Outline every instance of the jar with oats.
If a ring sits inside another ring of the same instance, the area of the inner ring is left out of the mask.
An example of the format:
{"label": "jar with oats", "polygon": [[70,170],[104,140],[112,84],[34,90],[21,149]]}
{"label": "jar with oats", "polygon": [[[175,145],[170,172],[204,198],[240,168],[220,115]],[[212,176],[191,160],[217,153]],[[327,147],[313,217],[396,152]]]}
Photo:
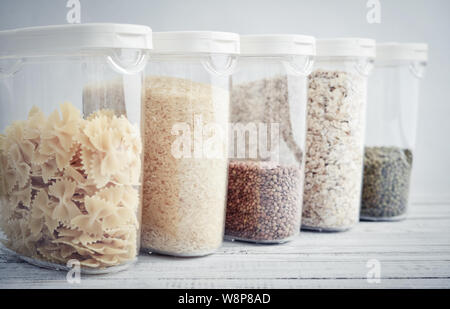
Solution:
{"label": "jar with oats", "polygon": [[137,259],[140,231],[141,144],[140,129],[141,75],[147,63],[147,53],[152,48],[151,29],[145,26],[112,24],[81,24],[27,28],[0,32],[0,227],[2,234],[2,243],[6,250],[33,264],[43,267],[67,270],[79,265],[83,273],[101,273],[122,270]]}
{"label": "jar with oats", "polygon": [[302,224],[303,229],[322,231],[344,231],[349,229],[359,221],[359,212],[362,178],[365,119],[367,92],[367,80],[372,68],[375,55],[375,41],[370,39],[350,38],[341,39],[326,39],[317,41],[317,57],[313,71],[309,77],[308,94],[308,103],[305,175],[305,181]]}
{"label": "jar with oats", "polygon": [[142,231],[141,244],[144,251],[177,256],[200,256],[212,253],[220,247],[223,239],[226,197],[228,159],[227,155],[228,147],[229,98],[230,76],[235,66],[236,58],[239,52],[239,35],[231,33],[200,31],[202,32],[166,32],[154,33],[155,48],[151,55],[145,79],[142,105],[144,112],[144,173]]}
{"label": "jar with oats", "polygon": [[427,44],[395,43],[383,43],[377,45],[377,56],[374,71],[370,78],[368,109],[370,116],[367,123],[363,186],[361,204],[361,219],[373,221],[395,221],[405,219],[407,214],[410,182],[413,160],[419,99],[419,88],[428,60],[428,48]]}
{"label": "jar with oats", "polygon": [[236,72],[232,76],[231,106],[230,155],[228,182],[228,194],[225,233],[227,239],[263,243],[281,243],[289,241],[300,232],[304,171],[304,157],[306,126],[307,77],[311,70],[315,53],[315,39],[309,36],[295,35],[241,35],[241,54]]}

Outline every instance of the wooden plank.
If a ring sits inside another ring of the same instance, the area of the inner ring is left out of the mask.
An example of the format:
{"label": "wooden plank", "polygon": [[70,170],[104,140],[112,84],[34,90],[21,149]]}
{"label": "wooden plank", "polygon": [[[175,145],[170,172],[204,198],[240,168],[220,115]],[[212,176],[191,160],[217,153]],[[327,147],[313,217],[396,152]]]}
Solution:
{"label": "wooden plank", "polygon": [[335,288],[339,289],[348,288],[360,288],[364,289],[381,288],[421,288],[448,289],[450,286],[450,279],[437,279],[433,278],[415,279],[382,279],[379,284],[369,283],[364,279],[344,279],[340,280],[332,279],[309,279],[305,280],[291,279],[233,279],[197,280],[188,278],[182,279],[155,279],[151,278],[138,284],[131,280],[123,280],[119,281],[113,280],[98,280],[94,281],[82,280],[80,284],[68,284],[67,282],[43,281],[37,281],[26,280],[8,285],[0,285],[2,289],[22,288],[27,289],[32,288],[36,289],[43,288],[75,289],[100,288],[116,289],[125,288],[152,288],[185,289],[213,288],[228,289],[242,288],[243,289],[265,289],[284,288],[288,289],[297,288]]}
{"label": "wooden plank", "polygon": [[[105,280],[125,280],[135,285],[153,279],[179,280],[188,278],[193,280],[244,279],[284,279],[297,280],[314,279],[363,279],[367,277],[368,268],[365,266],[370,257],[357,257],[333,258],[320,256],[299,257],[255,256],[250,255],[244,258],[240,256],[229,256],[225,258],[218,256],[202,259],[168,259],[164,257],[142,257],[138,263],[131,270],[115,274],[85,277],[90,281],[96,281],[100,283]],[[407,256],[391,258],[372,256],[369,259],[378,258],[381,266],[381,278],[391,279],[426,278],[450,278],[450,254],[444,258],[437,256],[432,256],[426,259],[412,259]],[[24,280],[32,282],[56,280],[65,283],[65,273],[39,269],[30,265],[11,263],[7,267],[1,266],[2,279],[0,285],[20,282]]]}
{"label": "wooden plank", "polygon": [[[319,233],[303,232],[291,242],[280,245],[260,245],[237,242],[225,242],[215,255],[199,258],[177,258],[155,255],[141,254],[138,264],[126,271],[114,274],[95,276],[83,276],[81,285],[71,285],[66,281],[64,272],[44,270],[30,265],[0,251],[0,288],[44,288],[48,287],[69,288],[224,288],[347,288],[380,288],[384,287],[397,288],[411,287],[418,288],[450,288],[450,205],[412,205],[410,219],[401,222],[361,223],[349,232],[341,233]],[[368,269],[365,265],[370,258],[380,260],[381,272],[381,284],[369,284],[366,279]]]}

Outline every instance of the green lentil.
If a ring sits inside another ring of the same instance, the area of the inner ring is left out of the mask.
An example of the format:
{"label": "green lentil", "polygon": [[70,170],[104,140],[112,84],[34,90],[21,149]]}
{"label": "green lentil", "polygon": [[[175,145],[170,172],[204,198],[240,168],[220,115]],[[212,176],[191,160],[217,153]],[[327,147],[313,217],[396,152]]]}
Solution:
{"label": "green lentil", "polygon": [[394,147],[366,147],[364,161],[364,174],[362,194],[361,215],[361,219],[390,220],[405,215],[407,210],[410,180],[413,158],[411,150]]}

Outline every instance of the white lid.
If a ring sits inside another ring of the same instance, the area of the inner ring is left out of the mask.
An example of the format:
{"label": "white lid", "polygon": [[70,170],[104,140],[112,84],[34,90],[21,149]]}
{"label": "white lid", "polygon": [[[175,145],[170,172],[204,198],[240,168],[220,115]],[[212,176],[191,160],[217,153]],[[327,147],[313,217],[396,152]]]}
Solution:
{"label": "white lid", "polygon": [[74,24],[24,28],[16,29],[12,30],[0,31],[0,57],[29,56],[44,54],[51,54],[74,51],[84,50],[113,48],[148,49],[152,49],[152,29],[146,26],[123,24],[99,23],[91,24]]}
{"label": "white lid", "polygon": [[156,53],[209,53],[232,54],[238,54],[240,50],[240,40],[238,34],[225,32],[197,31],[177,31],[175,32],[157,32],[153,33],[154,51]]}
{"label": "white lid", "polygon": [[428,45],[424,43],[404,43],[390,42],[388,43],[383,43],[377,44],[377,61],[393,61],[398,60],[417,61],[428,62]]}
{"label": "white lid", "polygon": [[311,36],[282,34],[278,35],[245,35],[241,36],[241,55],[297,55],[314,56],[316,53],[316,42],[315,38]]}
{"label": "white lid", "polygon": [[363,57],[374,58],[376,54],[376,44],[375,40],[371,39],[363,38],[336,38],[332,39],[317,39],[317,56],[322,57],[332,57],[336,56],[341,57]]}

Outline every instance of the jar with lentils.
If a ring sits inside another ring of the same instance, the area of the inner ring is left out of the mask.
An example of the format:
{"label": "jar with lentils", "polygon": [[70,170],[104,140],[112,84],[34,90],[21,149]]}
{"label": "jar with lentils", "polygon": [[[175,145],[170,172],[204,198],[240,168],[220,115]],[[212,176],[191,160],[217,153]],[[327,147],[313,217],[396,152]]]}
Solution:
{"label": "jar with lentils", "polygon": [[370,79],[368,102],[368,112],[371,116],[367,123],[364,162],[364,176],[361,203],[361,219],[371,221],[396,221],[405,219],[407,214],[410,183],[413,164],[413,156],[415,144],[419,99],[420,84],[426,69],[428,58],[428,45],[421,43],[392,43],[377,43],[377,56],[373,73]]}
{"label": "jar with lentils", "polygon": [[290,240],[299,233],[302,207],[304,155],[306,124],[306,80],[311,68],[315,51],[315,41],[313,37],[297,35],[252,35],[241,37],[241,55],[237,70],[232,76],[231,104],[230,155],[225,233],[227,239],[263,243],[282,243]]}

